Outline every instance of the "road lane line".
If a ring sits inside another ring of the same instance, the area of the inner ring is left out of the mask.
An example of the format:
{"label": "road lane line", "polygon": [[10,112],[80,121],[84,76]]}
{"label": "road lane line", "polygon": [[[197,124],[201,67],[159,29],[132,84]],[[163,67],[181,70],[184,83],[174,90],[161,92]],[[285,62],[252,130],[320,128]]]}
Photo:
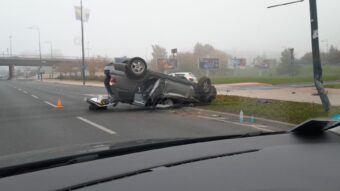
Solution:
{"label": "road lane line", "polygon": [[75,118],[77,118],[78,119],[97,128],[107,133],[112,134],[117,134],[117,133],[107,128],[93,122],[89,120],[79,116]]}
{"label": "road lane line", "polygon": [[40,98],[34,95],[30,95],[34,98],[37,99],[38,99]]}
{"label": "road lane line", "polygon": [[269,132],[274,132],[273,130],[262,128],[261,127],[267,127],[268,126],[261,125],[262,126],[260,127],[260,125],[251,124],[240,123],[236,122],[229,121],[219,118],[204,116],[198,116],[198,118],[208,119],[222,122],[229,123],[236,125],[243,126],[251,127],[262,131]]}
{"label": "road lane line", "polygon": [[27,91],[23,91],[23,93],[28,94],[28,92]]}
{"label": "road lane line", "polygon": [[57,107],[57,106],[47,101],[45,101],[43,102],[55,108]]}

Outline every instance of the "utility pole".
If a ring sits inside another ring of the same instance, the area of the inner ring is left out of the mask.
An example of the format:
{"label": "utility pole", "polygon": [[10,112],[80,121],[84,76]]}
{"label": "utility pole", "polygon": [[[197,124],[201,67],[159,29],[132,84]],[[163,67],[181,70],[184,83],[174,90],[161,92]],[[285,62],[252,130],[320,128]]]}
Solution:
{"label": "utility pole", "polygon": [[41,47],[41,43],[40,32],[40,28],[37,26],[32,26],[28,28],[31,29],[37,30],[38,34],[39,51],[39,61],[41,65],[40,66],[38,70],[38,79],[40,76],[40,80],[42,80],[42,75],[40,71],[40,70],[42,66],[42,62]]}
{"label": "utility pole", "polygon": [[82,0],[80,0],[80,7],[81,27],[82,44],[82,71],[83,85],[85,85],[85,56],[84,41],[84,33],[83,18],[83,9]]}
{"label": "utility pole", "polygon": [[53,57],[53,45],[52,41],[45,41],[45,43],[50,44],[50,56],[52,60]]}
{"label": "utility pole", "polygon": [[[323,86],[322,75],[322,69],[320,56],[319,41],[318,22],[317,11],[317,7],[316,0],[309,0],[310,11],[311,33],[312,50],[313,60],[314,83],[320,97],[323,106],[325,111],[328,112],[330,109],[330,102],[326,93]],[[303,2],[305,0],[298,0],[300,1],[295,1],[287,3],[280,4],[267,7],[268,8],[272,8],[276,7],[283,6],[295,3]]]}
{"label": "utility pole", "polygon": [[291,65],[295,64],[294,63],[294,48],[290,48],[289,51],[290,49],[291,59]]}
{"label": "utility pole", "polygon": [[310,7],[310,11],[311,31],[312,51],[313,57],[313,63],[314,79],[314,83],[319,95],[325,111],[328,112],[330,109],[330,102],[326,93],[323,86],[322,75],[322,69],[320,56],[319,43],[318,19],[317,12],[317,7],[316,0],[309,0]]}
{"label": "utility pole", "polygon": [[10,44],[10,55],[12,58],[12,36],[10,34],[9,38]]}

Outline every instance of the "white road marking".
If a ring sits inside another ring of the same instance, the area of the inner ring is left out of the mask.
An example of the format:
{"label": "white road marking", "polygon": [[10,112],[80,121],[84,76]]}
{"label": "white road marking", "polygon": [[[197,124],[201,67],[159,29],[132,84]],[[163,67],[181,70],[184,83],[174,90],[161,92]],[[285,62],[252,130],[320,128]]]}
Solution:
{"label": "white road marking", "polygon": [[228,121],[222,118],[211,117],[205,116],[198,116],[196,117],[207,119],[214,120],[222,122],[229,123],[237,125],[251,127],[262,131],[269,132],[273,132],[275,131],[268,129],[263,128],[268,126],[263,125],[248,124],[244,123],[240,123],[236,122]]}
{"label": "white road marking", "polygon": [[45,101],[43,102],[51,106],[56,108],[57,106],[47,101]]}
{"label": "white road marking", "polygon": [[28,94],[28,92],[27,91],[23,91],[23,93]]}
{"label": "white road marking", "polygon": [[21,91],[23,90],[19,88],[18,90]]}
{"label": "white road marking", "polygon": [[77,118],[78,119],[97,128],[107,133],[112,134],[117,134],[117,133],[107,128],[93,122],[89,120],[79,116],[75,118]]}
{"label": "white road marking", "polygon": [[34,98],[37,99],[38,99],[40,98],[34,95],[30,95]]}

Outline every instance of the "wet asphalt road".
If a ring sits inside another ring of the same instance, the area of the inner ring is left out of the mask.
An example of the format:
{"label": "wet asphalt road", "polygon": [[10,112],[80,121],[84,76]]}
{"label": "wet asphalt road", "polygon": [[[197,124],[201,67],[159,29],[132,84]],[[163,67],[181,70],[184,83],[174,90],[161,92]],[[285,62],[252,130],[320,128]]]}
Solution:
{"label": "wet asphalt road", "polygon": [[[271,124],[272,127],[241,124],[237,123],[237,118],[229,117],[223,117],[202,112],[188,112],[188,109],[158,109],[154,110],[146,109],[124,104],[120,104],[115,108],[109,108],[108,110],[95,112],[88,110],[88,105],[83,98],[98,94],[105,94],[105,90],[100,87],[81,86],[47,83],[36,81],[0,81],[0,157],[7,155],[29,151],[61,147],[65,148],[76,145],[106,142],[111,142],[115,143],[125,141],[141,139],[164,138],[183,138],[200,137],[237,134],[259,131],[275,131],[280,129]],[[59,98],[61,99],[64,108],[60,109],[54,108]]]}

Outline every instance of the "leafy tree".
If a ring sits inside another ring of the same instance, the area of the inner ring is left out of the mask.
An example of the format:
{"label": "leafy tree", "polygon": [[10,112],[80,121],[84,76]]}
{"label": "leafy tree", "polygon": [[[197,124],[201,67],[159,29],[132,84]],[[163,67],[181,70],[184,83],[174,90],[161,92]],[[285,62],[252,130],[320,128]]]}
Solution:
{"label": "leafy tree", "polygon": [[168,58],[168,54],[165,48],[160,46],[161,45],[154,44],[156,45],[152,45],[152,57],[153,57],[151,61],[151,64],[152,68],[160,70],[158,71],[160,72],[164,72],[164,68],[158,68],[157,64],[157,60],[163,58]]}
{"label": "leafy tree", "polygon": [[196,43],[196,45],[194,47],[194,51],[193,53],[196,59],[208,57],[214,58],[218,58],[220,63],[220,67],[222,67],[226,65],[230,57],[226,52],[216,49],[211,45],[210,44],[206,44]]}
{"label": "leafy tree", "polygon": [[152,62],[153,62],[157,63],[157,59],[163,58],[167,58],[168,56],[168,54],[165,48],[160,46],[161,45],[159,45],[155,44],[157,45],[152,45]]}
{"label": "leafy tree", "polygon": [[298,62],[301,64],[312,64],[313,63],[313,59],[312,54],[313,53],[309,52],[307,53],[303,56],[300,58]]}
{"label": "leafy tree", "polygon": [[327,60],[329,63],[330,64],[339,64],[340,66],[340,52],[337,48],[332,45],[331,47],[330,45],[330,48],[327,54]]}
{"label": "leafy tree", "polygon": [[[287,75],[295,75],[299,74],[301,67],[296,63],[292,62],[293,57],[292,59],[291,53],[289,49],[286,49],[281,53],[280,64],[277,69],[278,74]],[[293,56],[294,58],[294,55]]]}
{"label": "leafy tree", "polygon": [[195,43],[197,44],[194,47],[194,55],[197,57],[202,57],[200,58],[204,57],[211,56],[211,55],[215,50],[213,46],[208,44],[202,45],[204,44],[199,43]]}

